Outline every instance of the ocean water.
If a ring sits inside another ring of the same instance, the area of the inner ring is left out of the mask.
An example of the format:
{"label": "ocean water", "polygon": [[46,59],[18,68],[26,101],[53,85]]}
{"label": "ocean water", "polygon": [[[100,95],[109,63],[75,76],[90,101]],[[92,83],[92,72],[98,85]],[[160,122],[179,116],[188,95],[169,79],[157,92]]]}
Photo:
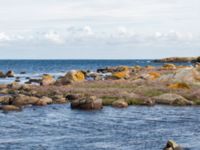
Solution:
{"label": "ocean water", "polygon": [[[0,150],[162,150],[168,139],[173,139],[188,150],[200,150],[200,111],[199,107],[176,107],[160,106],[148,107],[138,106],[140,107],[132,106],[125,109],[118,109],[106,106],[102,110],[94,111],[89,111],[71,110],[69,104],[62,105],[49,105],[45,107],[29,107],[20,112],[12,112],[6,113],[0,112]],[[126,65],[130,66],[137,65],[145,66],[148,65],[162,65],[162,63],[154,63],[150,60],[67,60],[0,60],[0,70],[5,72],[10,69],[15,71],[16,75],[22,79],[26,77],[36,78],[40,76],[44,73],[49,73],[56,76],[64,74],[67,71],[73,69],[96,70],[97,68],[101,68],[109,66]],[[0,80],[1,83],[10,82],[15,79],[9,78]],[[21,71],[26,71],[26,74],[20,74]],[[187,66],[192,64],[183,64]]]}
{"label": "ocean water", "polygon": [[94,111],[89,111],[71,110],[69,104],[63,105],[51,105],[44,107],[33,107],[27,108],[20,112],[0,113],[0,149],[3,150],[162,150],[169,138],[174,140],[188,150],[200,150],[200,109],[197,107],[179,107],[157,106],[152,107],[136,106],[131,106],[125,109],[118,109],[106,106],[102,110]]}
{"label": "ocean water", "polygon": [[[153,60],[0,60],[0,70],[4,72],[8,71],[9,70],[13,70],[16,74],[17,77],[20,77],[20,80],[23,82],[27,81],[25,77],[38,78],[42,76],[42,74],[47,73],[55,76],[56,77],[63,75],[68,71],[71,70],[78,69],[96,71],[96,69],[110,66],[114,66],[123,65],[132,66],[136,65],[145,66],[149,65],[158,66],[163,65],[163,63],[154,63]],[[4,79],[0,79],[0,83],[7,83],[12,82],[16,79],[14,78],[8,78]],[[189,63],[177,63],[177,65],[192,65]],[[20,74],[20,72],[24,72],[25,70],[26,74]]]}

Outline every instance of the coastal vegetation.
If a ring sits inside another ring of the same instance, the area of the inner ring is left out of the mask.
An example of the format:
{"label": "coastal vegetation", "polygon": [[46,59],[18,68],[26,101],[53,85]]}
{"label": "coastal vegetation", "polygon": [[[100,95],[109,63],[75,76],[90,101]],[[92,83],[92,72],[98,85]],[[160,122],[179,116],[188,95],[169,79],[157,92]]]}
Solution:
{"label": "coastal vegetation", "polygon": [[[4,84],[0,85],[0,108],[5,111],[12,111],[10,110],[19,111],[28,106],[43,106],[56,103],[58,104],[69,103],[71,104],[71,108],[78,109],[84,109],[88,110],[93,109],[101,109],[105,106],[110,106],[120,108],[125,108],[132,105],[138,105],[153,106],[157,104],[179,106],[189,106],[200,105],[200,66],[198,63],[194,66],[177,66],[174,64],[165,64],[159,67],[149,66],[144,67],[138,66],[121,66],[102,68],[99,69],[95,72],[80,70],[75,70],[67,72],[65,75],[56,79],[52,76],[48,74],[44,74],[40,79],[29,79],[29,81],[23,84],[16,82],[9,84]],[[8,77],[14,76],[14,72],[10,70],[7,74]],[[2,73],[2,78],[6,76]]]}

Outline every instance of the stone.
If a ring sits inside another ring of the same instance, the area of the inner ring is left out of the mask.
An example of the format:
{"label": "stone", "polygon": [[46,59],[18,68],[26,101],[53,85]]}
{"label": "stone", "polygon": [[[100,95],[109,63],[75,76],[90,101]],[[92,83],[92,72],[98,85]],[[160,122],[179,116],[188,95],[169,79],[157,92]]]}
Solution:
{"label": "stone", "polygon": [[53,85],[55,82],[54,78],[50,75],[46,74],[47,75],[43,75],[42,78],[41,83],[40,84],[44,86]]}
{"label": "stone", "polygon": [[171,140],[169,140],[163,150],[183,150],[175,141]]}
{"label": "stone", "polygon": [[57,104],[63,104],[69,102],[64,98],[56,98],[58,99],[54,99],[53,102]]}
{"label": "stone", "polygon": [[128,107],[128,103],[122,99],[121,100],[117,100],[112,103],[112,106],[118,108],[124,108]]}
{"label": "stone", "polygon": [[2,105],[1,107],[0,105],[0,109],[4,111],[20,111],[22,109],[20,107],[13,105]]}
{"label": "stone", "polygon": [[27,72],[24,71],[20,72],[20,74],[27,74],[25,73]]}
{"label": "stone", "polygon": [[176,69],[176,65],[172,64],[164,64],[161,68],[161,69],[168,70],[175,70]]}
{"label": "stone", "polygon": [[0,104],[1,104],[5,105],[10,103],[13,97],[9,95],[3,95],[5,96],[0,96]]}
{"label": "stone", "polygon": [[82,98],[82,95],[78,94],[70,94],[66,96],[66,99],[70,101],[76,100]]}
{"label": "stone", "polygon": [[157,96],[153,97],[153,98],[157,104],[172,105],[181,105],[179,106],[184,105],[182,106],[187,105],[193,105],[193,102],[188,100],[180,95],[177,94],[167,93],[165,94],[164,94]]}
{"label": "stone", "polygon": [[73,70],[69,72],[63,77],[62,77],[56,81],[56,84],[66,85],[74,82],[81,82],[85,80],[85,74],[81,71]]}
{"label": "stone", "polygon": [[54,103],[53,102],[53,100],[51,98],[47,97],[43,96],[45,97],[40,98],[35,104],[35,105],[44,106],[50,104]]}
{"label": "stone", "polygon": [[0,73],[0,78],[5,78],[6,76],[1,70]]}
{"label": "stone", "polygon": [[103,108],[102,103],[102,99],[97,98],[94,96],[89,96],[91,97],[87,97],[82,99],[75,100],[71,102],[71,108],[74,109],[90,110],[96,110],[101,109]]}
{"label": "stone", "polygon": [[6,77],[14,77],[14,71],[10,70],[6,73]]}
{"label": "stone", "polygon": [[39,98],[32,96],[27,96],[22,94],[18,94],[17,97],[16,95],[12,103],[12,104],[18,106],[28,105],[32,105],[36,104],[39,100]]}

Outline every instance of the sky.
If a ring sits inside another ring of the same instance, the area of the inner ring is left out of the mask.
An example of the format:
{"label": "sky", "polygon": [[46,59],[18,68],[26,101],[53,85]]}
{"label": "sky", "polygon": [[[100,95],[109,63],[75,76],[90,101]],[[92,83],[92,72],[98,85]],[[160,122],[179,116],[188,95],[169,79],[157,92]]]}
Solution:
{"label": "sky", "polygon": [[0,59],[150,59],[177,56],[200,56],[200,0],[0,0]]}

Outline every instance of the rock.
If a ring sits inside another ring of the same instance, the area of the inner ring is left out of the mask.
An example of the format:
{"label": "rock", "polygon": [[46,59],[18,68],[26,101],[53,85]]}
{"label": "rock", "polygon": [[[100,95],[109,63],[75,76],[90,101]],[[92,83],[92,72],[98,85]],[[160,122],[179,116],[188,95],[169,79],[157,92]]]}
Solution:
{"label": "rock", "polygon": [[54,99],[53,102],[57,104],[63,104],[69,102],[64,98],[56,98],[58,99]]}
{"label": "rock", "polygon": [[161,69],[168,70],[175,70],[176,68],[177,67],[173,64],[164,64],[161,68]]}
{"label": "rock", "polygon": [[165,94],[161,94],[163,95],[153,97],[153,98],[157,104],[161,104],[172,105],[193,105],[193,102],[188,100],[185,98],[181,96],[176,94],[167,93]]}
{"label": "rock", "polygon": [[163,150],[183,150],[175,141],[171,140],[169,140]]}
{"label": "rock", "polygon": [[66,99],[70,101],[77,100],[77,99],[81,99],[82,97],[82,95],[78,94],[70,94],[66,96]]}
{"label": "rock", "polygon": [[14,71],[10,70],[6,73],[6,77],[14,77]]}
{"label": "rock", "polygon": [[20,107],[13,105],[2,105],[1,107],[0,105],[0,109],[4,111],[20,111],[22,109]]}
{"label": "rock", "polygon": [[8,95],[3,95],[5,96],[0,96],[0,104],[1,104],[5,105],[10,103],[13,98],[12,96]]}
{"label": "rock", "polygon": [[24,71],[20,72],[20,74],[27,74],[25,73],[27,72]]}
{"label": "rock", "polygon": [[162,75],[160,73],[156,72],[149,72],[151,73],[147,73],[149,74],[151,79],[154,80],[160,77]]}
{"label": "rock", "polygon": [[91,97],[86,97],[86,98],[75,100],[71,102],[71,107],[72,109],[76,109],[91,110],[96,110],[101,109],[103,108],[102,103],[102,99],[99,99],[94,96],[89,96]]}
{"label": "rock", "polygon": [[16,79],[15,82],[20,82],[20,79]]}
{"label": "rock", "polygon": [[53,100],[51,98],[47,97],[43,96],[45,97],[43,97],[36,102],[35,105],[43,106],[46,105],[54,103],[53,102]]}
{"label": "rock", "polygon": [[89,79],[96,80],[103,80],[104,79],[102,74],[101,73],[91,72],[89,73],[87,73],[87,79],[88,79],[91,80]]}
{"label": "rock", "polygon": [[147,70],[154,70],[155,68],[156,67],[152,66],[149,65],[144,68]]}
{"label": "rock", "polygon": [[200,82],[200,72],[195,68],[187,67],[189,68],[185,68],[179,69],[175,72],[173,74],[169,74],[163,75],[158,79],[161,81],[168,81],[181,82],[193,84],[199,84]]}
{"label": "rock", "polygon": [[1,70],[0,73],[0,78],[5,78],[6,76]]}
{"label": "rock", "polygon": [[115,107],[120,108],[124,108],[128,107],[128,103],[122,99],[121,100],[117,100],[112,103],[112,106]]}
{"label": "rock", "polygon": [[21,88],[23,86],[19,84],[20,83],[14,82],[12,83],[7,85],[7,87],[12,89],[13,90],[17,90]]}
{"label": "rock", "polygon": [[186,83],[182,83],[184,82],[180,83],[172,83],[167,86],[168,88],[173,89],[190,89],[190,86]]}
{"label": "rock", "polygon": [[116,72],[112,74],[112,78],[115,79],[128,79],[130,76],[129,71],[123,71],[119,72]]}
{"label": "rock", "polygon": [[55,83],[55,82],[54,78],[50,75],[46,74],[47,75],[43,75],[42,78],[42,79],[40,84],[44,86],[51,85]]}
{"label": "rock", "polygon": [[27,96],[22,94],[18,94],[17,97],[16,95],[12,103],[12,104],[18,106],[28,105],[32,105],[37,104],[37,103],[39,100],[39,98],[32,96]]}
{"label": "rock", "polygon": [[41,83],[41,79],[29,79],[29,81],[25,83],[28,83],[26,84],[36,83],[40,84]]}
{"label": "rock", "polygon": [[73,70],[69,72],[65,75],[65,76],[57,80],[56,83],[56,84],[60,85],[58,84],[64,85],[69,84],[75,82],[80,82],[85,80],[85,74],[81,71]]}

